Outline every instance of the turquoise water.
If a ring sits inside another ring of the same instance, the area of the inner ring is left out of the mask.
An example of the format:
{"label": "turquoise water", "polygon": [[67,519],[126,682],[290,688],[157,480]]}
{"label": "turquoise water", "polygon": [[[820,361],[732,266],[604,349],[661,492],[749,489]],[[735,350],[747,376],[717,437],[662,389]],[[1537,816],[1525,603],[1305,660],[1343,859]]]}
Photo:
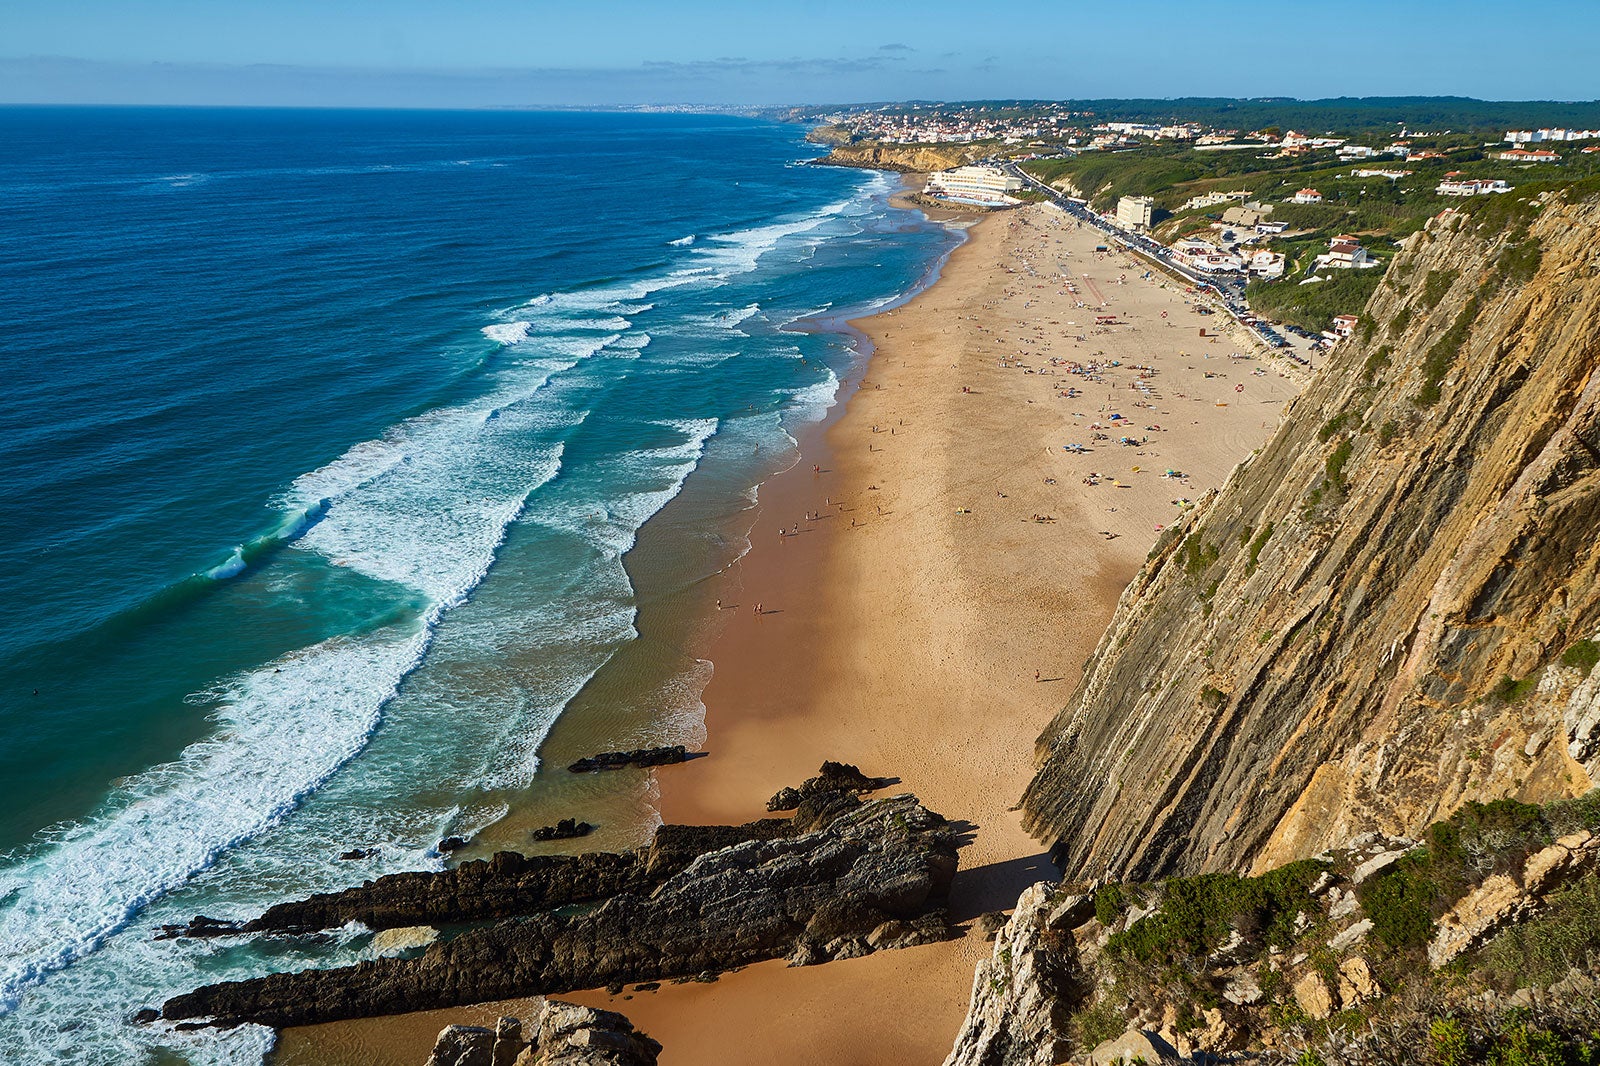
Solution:
{"label": "turquoise water", "polygon": [[[153,1062],[159,1048],[194,1062],[256,1062],[270,1041],[263,1029],[191,1036],[128,1027],[127,1014],[199,982],[362,957],[362,930],[320,944],[152,941],[151,928],[198,913],[241,917],[272,901],[395,870],[437,867],[441,836],[490,834],[513,806],[559,786],[538,759],[553,724],[639,640],[639,592],[623,560],[643,524],[682,492],[692,504],[649,570],[666,584],[693,582],[738,554],[737,521],[753,485],[792,458],[792,428],[824,411],[858,355],[843,335],[797,324],[877,307],[915,287],[958,237],[887,204],[888,176],[796,165],[814,153],[797,127],[704,116],[93,109],[0,109],[0,348],[10,385],[0,420],[0,584],[12,609],[0,646],[0,1056],[15,1062]],[[679,663],[650,681],[649,715],[692,737],[704,675]],[[356,845],[377,849],[357,872],[336,856]]]}

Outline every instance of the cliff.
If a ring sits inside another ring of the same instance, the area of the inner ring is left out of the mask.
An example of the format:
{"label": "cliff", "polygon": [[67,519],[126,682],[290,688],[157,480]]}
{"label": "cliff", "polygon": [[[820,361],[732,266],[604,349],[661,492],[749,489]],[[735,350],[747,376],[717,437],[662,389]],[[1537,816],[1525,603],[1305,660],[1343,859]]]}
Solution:
{"label": "cliff", "polygon": [[937,145],[891,144],[867,141],[835,145],[828,155],[816,161],[821,164],[918,173],[946,170],[981,158],[988,154],[992,145],[942,144]]}
{"label": "cliff", "polygon": [[1025,825],[1053,845],[1067,877],[1154,877],[1210,870],[1250,871],[1313,854],[1370,830],[1408,837],[1468,800],[1511,796],[1535,802],[1585,792],[1600,773],[1600,672],[1593,672],[1600,619],[1600,378],[1600,203],[1543,196],[1486,198],[1435,218],[1398,257],[1367,308],[1357,336],[1341,344],[1313,385],[1288,408],[1274,439],[1159,542],[1126,592],[1073,697],[1038,740],[1038,771],[1024,798]]}

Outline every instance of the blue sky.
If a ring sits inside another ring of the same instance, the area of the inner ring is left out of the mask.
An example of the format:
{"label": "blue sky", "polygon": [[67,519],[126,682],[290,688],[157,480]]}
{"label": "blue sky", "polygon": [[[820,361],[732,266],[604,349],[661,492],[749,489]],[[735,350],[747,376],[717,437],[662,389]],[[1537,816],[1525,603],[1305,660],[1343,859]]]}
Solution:
{"label": "blue sky", "polygon": [[0,102],[483,107],[662,103],[765,104],[927,99],[1214,96],[1463,95],[1491,99],[1592,99],[1600,95],[1593,58],[1600,53],[1600,4],[1590,0],[1366,0],[1305,4],[1240,0],[1220,5],[1159,0],[1091,4],[1068,0],[1022,3],[802,0],[778,3],[713,0],[567,0],[372,0],[5,0],[0,5]]}

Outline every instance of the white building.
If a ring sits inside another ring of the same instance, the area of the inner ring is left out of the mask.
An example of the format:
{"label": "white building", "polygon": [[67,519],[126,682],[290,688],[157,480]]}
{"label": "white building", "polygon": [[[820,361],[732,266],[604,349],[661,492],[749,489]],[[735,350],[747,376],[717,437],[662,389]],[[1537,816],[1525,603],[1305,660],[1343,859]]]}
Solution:
{"label": "white building", "polygon": [[1116,211],[1116,221],[1125,228],[1141,231],[1148,230],[1151,224],[1153,211],[1153,198],[1148,196],[1124,196],[1119,199]]}
{"label": "white building", "polygon": [[1246,269],[1253,276],[1269,280],[1281,277],[1285,273],[1286,263],[1284,255],[1266,250],[1260,250],[1253,253],[1246,261]]}
{"label": "white building", "polygon": [[1324,267],[1336,269],[1365,269],[1377,266],[1377,262],[1371,259],[1364,247],[1350,238],[1335,238],[1331,244],[1329,252],[1316,257],[1314,269],[1320,269]]}
{"label": "white building", "polygon": [[931,174],[923,193],[937,198],[986,206],[1001,206],[1020,202],[1007,194],[1022,189],[1022,180],[996,167],[969,165]]}
{"label": "white building", "polygon": [[1303,204],[1313,204],[1322,202],[1323,198],[1322,194],[1318,190],[1306,188],[1298,191],[1292,198],[1292,203]]}
{"label": "white building", "polygon": [[1600,138],[1600,130],[1554,129],[1542,129],[1534,131],[1507,131],[1504,140],[1512,144],[1541,143],[1548,141],[1570,141],[1594,139]]}
{"label": "white building", "polygon": [[1506,181],[1498,179],[1445,179],[1436,188],[1436,192],[1441,195],[1466,197],[1471,196],[1510,192],[1511,188]]}
{"label": "white building", "polygon": [[1172,245],[1173,257],[1181,265],[1204,272],[1216,272],[1237,271],[1243,268],[1243,261],[1239,255],[1225,252],[1209,242],[1188,238],[1179,241]]}

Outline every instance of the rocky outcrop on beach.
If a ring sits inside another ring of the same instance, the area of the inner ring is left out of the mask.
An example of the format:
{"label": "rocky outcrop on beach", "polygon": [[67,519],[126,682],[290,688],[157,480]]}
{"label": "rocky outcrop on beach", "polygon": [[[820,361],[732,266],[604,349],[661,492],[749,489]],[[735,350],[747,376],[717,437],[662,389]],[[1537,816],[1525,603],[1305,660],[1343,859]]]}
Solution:
{"label": "rocky outcrop on beach", "polygon": [[636,1030],[622,1014],[541,998],[536,1015],[526,1024],[514,1017],[501,1017],[494,1028],[453,1024],[441,1031],[426,1066],[654,1066],[662,1045]]}
{"label": "rocky outcrop on beach", "polygon": [[440,873],[393,875],[347,890],[273,908],[258,919],[233,928],[202,919],[179,935],[300,934],[360,921],[371,928],[430,925],[446,932],[418,958],[384,958],[338,969],[283,974],[209,986],[169,999],[160,1013],[168,1020],[207,1018],[219,1026],[249,1021],[280,1027],[647,981],[708,975],[779,957],[804,966],[953,936],[944,905],[957,865],[958,833],[910,794],[862,801],[853,790],[813,789],[791,817],[723,827],[662,826],[649,846],[623,854],[526,857],[507,853]]}
{"label": "rocky outcrop on beach", "polygon": [[1370,830],[1408,837],[1468,801],[1510,797],[1536,801],[1586,792],[1600,771],[1600,386],[1600,201],[1516,192],[1439,215],[1394,260],[1356,330],[1287,412],[1274,439],[1161,539],[1126,592],[1072,699],[1038,740],[1038,771],[1023,800],[1027,827],[1052,846],[1067,876],[1147,878],[1204,871],[1256,871],[1319,852]]}

